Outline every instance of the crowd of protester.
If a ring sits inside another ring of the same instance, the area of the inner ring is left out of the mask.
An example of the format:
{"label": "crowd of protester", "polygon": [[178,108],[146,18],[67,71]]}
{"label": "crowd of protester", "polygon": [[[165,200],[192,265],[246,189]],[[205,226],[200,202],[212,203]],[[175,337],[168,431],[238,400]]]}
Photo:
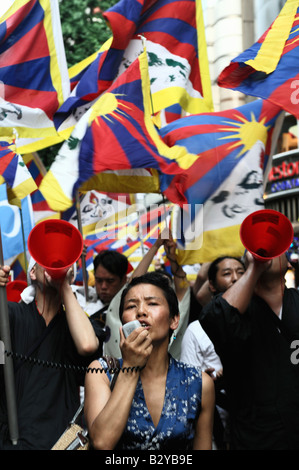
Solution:
{"label": "crowd of protester", "polygon": [[[299,380],[298,365],[291,360],[293,342],[299,339],[299,294],[297,288],[286,288],[285,275],[290,266],[286,254],[265,262],[258,261],[249,252],[241,259],[225,255],[201,266],[195,280],[191,282],[178,262],[175,243],[169,231],[163,232],[133,271],[125,255],[112,250],[101,251],[94,259],[93,282],[89,287],[87,300],[76,284],[73,268],[62,280],[53,279],[32,259],[28,269],[28,284],[20,302],[8,302],[12,349],[21,356],[40,359],[42,364],[18,358],[14,361],[19,437],[17,445],[10,442],[3,369],[0,365],[0,449],[27,450],[51,449],[69,423],[80,403],[84,403],[85,421],[93,449],[181,451],[192,450],[297,450],[299,446]],[[119,359],[119,372],[112,388],[113,373],[90,373],[107,367],[107,355]],[[170,272],[160,263],[154,271],[150,266],[162,244],[169,262]],[[126,337],[122,328],[123,324],[138,319],[140,325]],[[0,286],[7,285],[10,266],[0,268]]]}

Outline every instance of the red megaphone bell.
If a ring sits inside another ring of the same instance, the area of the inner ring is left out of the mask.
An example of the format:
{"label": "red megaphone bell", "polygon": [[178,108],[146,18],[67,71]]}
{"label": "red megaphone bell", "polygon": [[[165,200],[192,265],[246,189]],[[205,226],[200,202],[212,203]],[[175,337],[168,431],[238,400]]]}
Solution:
{"label": "red megaphone bell", "polygon": [[21,294],[23,291],[27,286],[27,282],[18,280],[14,280],[16,281],[12,281],[8,282],[6,286],[7,300],[13,302],[19,302],[21,299]]}
{"label": "red megaphone bell", "polygon": [[264,209],[253,213],[246,217],[242,223],[240,229],[240,238],[245,248],[257,259],[261,261],[266,261],[278,257],[288,250],[292,242],[294,235],[292,224],[286,216],[274,210]]}
{"label": "red megaphone bell", "polygon": [[28,239],[28,250],[35,261],[46,270],[46,271],[52,278],[57,279],[64,277],[69,269],[79,258],[83,249],[83,239],[81,234],[78,229],[68,222],[60,219],[48,219],[37,224],[30,233]]}

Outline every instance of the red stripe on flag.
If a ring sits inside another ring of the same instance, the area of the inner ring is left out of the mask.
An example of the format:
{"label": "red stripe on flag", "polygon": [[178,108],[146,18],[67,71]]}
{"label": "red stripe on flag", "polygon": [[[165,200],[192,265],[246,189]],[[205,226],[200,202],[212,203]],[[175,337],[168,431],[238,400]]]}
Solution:
{"label": "red stripe on flag", "polygon": [[57,97],[57,93],[54,91],[42,91],[38,90],[24,89],[16,87],[5,85],[5,100],[17,105],[26,106],[32,108],[39,108],[44,110],[48,117],[52,120],[53,116],[59,105]]}
{"label": "red stripe on flag", "polygon": [[43,23],[40,23],[34,27],[17,42],[13,45],[6,51],[1,54],[0,64],[5,64],[6,67],[17,64],[22,63],[41,58],[50,56],[47,37],[44,28]]}

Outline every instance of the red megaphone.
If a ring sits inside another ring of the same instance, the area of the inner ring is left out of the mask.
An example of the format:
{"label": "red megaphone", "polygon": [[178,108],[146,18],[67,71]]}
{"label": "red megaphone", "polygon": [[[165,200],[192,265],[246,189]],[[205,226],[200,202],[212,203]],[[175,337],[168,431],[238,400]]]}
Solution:
{"label": "red megaphone", "polygon": [[46,270],[46,271],[52,278],[56,279],[64,277],[71,266],[77,261],[81,254],[83,249],[83,239],[81,234],[78,229],[68,222],[60,219],[48,219],[37,224],[31,231],[28,238],[28,250],[35,261]]}
{"label": "red megaphone", "polygon": [[261,261],[266,261],[278,257],[288,250],[293,240],[294,234],[293,228],[291,223],[287,217],[279,212],[272,210],[264,209],[253,213],[246,217],[242,223],[240,229],[240,238],[245,248],[257,259]]}
{"label": "red megaphone", "polygon": [[21,299],[21,294],[23,290],[27,287],[27,282],[18,280],[14,280],[16,281],[12,281],[8,282],[6,286],[7,300],[13,302],[19,302]]}

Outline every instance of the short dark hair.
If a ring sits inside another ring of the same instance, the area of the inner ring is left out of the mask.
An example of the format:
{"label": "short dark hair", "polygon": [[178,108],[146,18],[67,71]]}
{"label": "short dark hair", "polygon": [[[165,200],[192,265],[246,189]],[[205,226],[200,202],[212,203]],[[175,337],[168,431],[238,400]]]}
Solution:
{"label": "short dark hair", "polygon": [[116,275],[122,279],[127,273],[128,269],[128,261],[125,255],[116,251],[112,250],[103,250],[94,258],[93,262],[94,268],[94,273],[99,265],[101,265],[108,271],[112,274]]}
{"label": "short dark hair", "polygon": [[163,273],[153,271],[132,279],[128,285],[125,288],[122,293],[119,309],[119,315],[121,320],[124,308],[124,301],[125,297],[132,287],[141,284],[150,284],[160,288],[163,292],[168,304],[170,313],[170,317],[172,318],[179,314],[179,309],[178,300],[176,294],[169,281],[169,278]]}
{"label": "short dark hair", "polygon": [[217,258],[210,264],[208,271],[208,279],[214,284],[216,280],[216,276],[218,271],[218,266],[223,260],[228,259],[233,259],[237,261],[243,266],[243,267],[245,271],[245,266],[243,262],[240,258],[232,256],[222,256]]}

